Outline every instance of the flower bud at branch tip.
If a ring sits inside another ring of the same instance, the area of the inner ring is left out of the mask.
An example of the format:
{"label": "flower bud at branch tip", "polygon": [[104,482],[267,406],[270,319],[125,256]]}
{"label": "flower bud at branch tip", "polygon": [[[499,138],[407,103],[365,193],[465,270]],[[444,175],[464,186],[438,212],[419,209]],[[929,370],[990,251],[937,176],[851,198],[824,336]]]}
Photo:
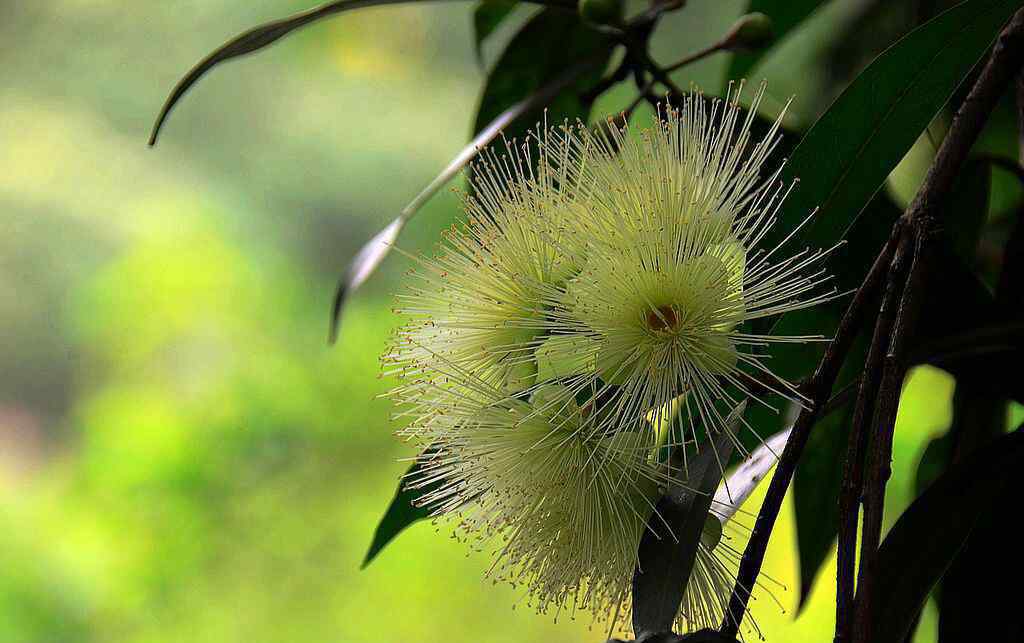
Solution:
{"label": "flower bud at branch tip", "polygon": [[774,32],[773,23],[770,17],[760,12],[753,12],[740,17],[733,25],[722,40],[722,48],[733,50],[741,49],[746,50],[755,50],[762,49],[771,44],[774,39]]}

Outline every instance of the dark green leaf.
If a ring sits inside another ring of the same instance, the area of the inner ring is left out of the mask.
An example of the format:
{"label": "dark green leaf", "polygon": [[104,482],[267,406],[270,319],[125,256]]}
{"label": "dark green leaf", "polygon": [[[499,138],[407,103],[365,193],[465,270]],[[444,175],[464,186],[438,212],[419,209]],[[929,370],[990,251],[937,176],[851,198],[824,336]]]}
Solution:
{"label": "dark green leaf", "polygon": [[610,39],[582,23],[577,15],[557,9],[545,9],[529,20],[510,42],[492,69],[483,91],[473,131],[479,132],[511,105],[530,95],[564,73],[566,68],[582,61],[595,62],[594,68],[541,107],[524,114],[506,128],[504,134],[507,138],[523,140],[527,133],[544,118],[544,107],[547,107],[547,120],[552,125],[560,124],[564,119],[586,121],[590,108],[580,98],[579,94],[598,80],[611,54],[613,43]]}
{"label": "dark green leaf", "polygon": [[[819,572],[832,550],[838,531],[838,503],[843,465],[852,419],[854,404],[846,404],[818,421],[808,440],[806,453],[814,455],[803,459],[795,472],[793,484],[794,514],[796,525],[799,561],[800,589],[798,611],[804,606]],[[866,343],[860,340],[851,351],[841,371],[834,390],[839,390],[857,380],[866,358]]]}
{"label": "dark green leaf", "polygon": [[484,0],[475,7],[473,18],[475,50],[478,60],[482,61],[482,44],[490,35],[509,15],[517,6],[517,0]]}
{"label": "dark green leaf", "polygon": [[800,186],[787,201],[777,233],[785,234],[815,208],[821,209],[801,238],[811,246],[827,247],[841,239],[906,152],[994,40],[1001,27],[1020,4],[1019,0],[968,0],[919,27],[881,54],[862,72],[808,132],[794,152],[785,173],[788,178],[800,177]]}
{"label": "dark green leaf", "polygon": [[[766,14],[771,18],[776,43],[780,42],[784,36],[812,13],[819,6],[824,4],[824,0],[750,0],[746,13],[758,12]],[[757,51],[742,51],[734,54],[729,66],[727,80],[736,80],[745,76],[764,55],[766,50]]]}
{"label": "dark green leaf", "polygon": [[1004,590],[998,581],[993,584],[993,577],[1007,580],[1020,578],[1024,571],[1024,549],[1007,543],[1006,509],[1019,505],[1021,486],[1008,484],[999,492],[979,519],[956,559],[944,575],[938,593],[939,622],[938,631],[938,643],[959,643],[963,641],[1024,641],[1024,613],[1020,610],[1018,593]]}
{"label": "dark green leaf", "polygon": [[[633,627],[636,638],[640,639],[646,634],[670,632],[696,559],[701,534],[722,475],[721,464],[730,458],[733,447],[732,437],[724,432],[714,440],[714,445],[707,444],[699,455],[688,459],[685,474],[680,469],[680,484],[673,487],[661,498],[648,522],[638,549],[638,557],[632,585]],[[732,413],[730,427],[735,427],[746,408],[744,403]]]}
{"label": "dark green leaf", "polygon": [[[1016,499],[1024,489],[1018,472],[1024,453],[1024,426],[982,448],[950,469],[931,485],[900,517],[881,545],[876,563],[879,571],[871,615],[873,643],[902,643],[930,591],[942,576],[963,546],[979,518],[990,508],[1005,486],[1012,486]],[[995,584],[989,586],[992,592],[1005,591]],[[973,588],[980,592],[987,588]]]}
{"label": "dark green leaf", "polygon": [[[981,633],[980,628],[992,635],[1003,633],[1006,619],[986,619],[984,624],[974,617],[982,605],[988,608],[1001,599],[1002,592],[988,593],[977,590],[986,585],[994,568],[1006,569],[1007,564],[1020,564],[1022,557],[993,546],[1002,516],[997,508],[1009,506],[1015,501],[1011,495],[1015,490],[1012,485],[1003,489],[1002,496],[979,519],[967,542],[943,577],[937,593],[940,615],[940,642],[970,640]],[[989,394],[986,381],[974,382],[960,380],[954,393],[952,425],[947,433],[931,441],[925,451],[918,466],[916,484],[919,495],[952,464],[1002,435],[1006,428],[1006,401]],[[1016,640],[1011,636],[981,636],[979,640]]]}
{"label": "dark green leaf", "polygon": [[919,461],[915,476],[915,495],[919,496],[937,479],[942,475],[949,466],[952,460],[954,441],[952,431],[947,432],[930,440],[923,451]]}
{"label": "dark green leaf", "polygon": [[431,513],[429,509],[416,505],[416,500],[424,494],[429,492],[437,485],[430,485],[413,489],[407,488],[406,481],[414,478],[420,470],[430,459],[435,452],[428,447],[416,460],[404,475],[392,500],[376,529],[370,546],[360,567],[365,568],[399,533],[416,522],[430,517]]}
{"label": "dark green leaf", "polygon": [[969,266],[975,265],[978,243],[989,210],[989,196],[992,172],[990,163],[982,161],[972,161],[964,166],[954,186],[951,198],[946,207],[950,212],[945,218],[946,223],[945,233],[954,252]]}

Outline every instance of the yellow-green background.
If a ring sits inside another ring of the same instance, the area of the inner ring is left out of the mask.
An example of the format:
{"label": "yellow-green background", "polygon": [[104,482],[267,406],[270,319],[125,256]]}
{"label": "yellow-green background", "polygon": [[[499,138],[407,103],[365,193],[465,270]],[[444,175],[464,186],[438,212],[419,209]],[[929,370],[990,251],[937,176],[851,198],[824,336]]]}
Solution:
{"label": "yellow-green background", "polygon": [[[377,8],[319,24],[255,57],[220,68],[185,98],[156,149],[146,149],[147,130],[167,90],[189,65],[233,33],[313,3],[282,0],[55,0],[0,4],[0,641],[236,642],[306,641],[600,641],[604,633],[511,607],[519,596],[481,579],[488,562],[424,522],[407,531],[364,572],[358,565],[411,450],[392,436],[376,360],[396,322],[388,299],[408,261],[397,254],[351,303],[337,347],[325,346],[333,283],[359,244],[390,219],[467,141],[483,74],[473,55],[469,3]],[[766,571],[791,589],[777,593],[787,612],[762,599],[753,611],[770,641],[827,640],[832,618],[831,582],[819,582],[806,610],[794,621],[796,562],[789,506],[769,548]],[[917,371],[900,410],[890,508],[906,505],[923,440],[946,426],[952,383],[938,371]],[[739,14],[741,2],[694,1],[667,24],[655,51],[684,52],[706,44]],[[801,89],[802,75],[792,72],[827,27],[788,44],[756,73],[772,80],[772,101]],[[439,230],[458,216],[456,197],[444,191],[431,201],[400,242],[407,250],[428,249]],[[719,56],[676,75],[716,91],[727,59]],[[920,640],[927,640],[935,624],[926,616]],[[484,53],[492,61],[506,29]],[[613,95],[602,109],[621,107]]]}

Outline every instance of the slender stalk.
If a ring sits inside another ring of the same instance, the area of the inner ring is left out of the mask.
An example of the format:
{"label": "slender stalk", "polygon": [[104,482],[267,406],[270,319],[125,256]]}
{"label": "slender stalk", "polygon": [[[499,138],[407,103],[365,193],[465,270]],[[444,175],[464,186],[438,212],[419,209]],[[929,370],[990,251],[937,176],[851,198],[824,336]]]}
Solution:
{"label": "slender stalk", "polygon": [[727,39],[721,39],[715,43],[695,52],[664,68],[664,73],[671,73],[677,70],[702,59],[717,52],[727,49],[730,43]]}
{"label": "slender stalk", "polygon": [[[949,196],[956,178],[972,147],[1005,89],[1017,75],[1024,58],[1024,9],[1018,11],[1001,33],[985,66],[958,112],[917,195],[902,217],[905,226],[889,280],[890,288],[900,289],[900,307],[886,355],[872,422],[878,432],[872,443],[864,487],[864,521],[852,643],[869,643],[872,633],[871,617],[877,574],[875,562],[881,537],[885,488],[891,472],[892,442],[901,386],[907,370],[907,340],[916,323],[921,301],[921,292],[926,281],[927,245],[945,211],[942,206]],[[904,280],[902,273],[905,261],[910,261],[909,274]]]}
{"label": "slender stalk", "polygon": [[842,318],[833,341],[828,346],[814,374],[807,383],[806,392],[811,402],[810,406],[801,411],[777,465],[739,566],[737,578],[720,631],[724,636],[735,638],[750,597],[750,588],[754,587],[762,565],[768,542],[784,498],[812,429],[821,412],[822,406],[829,396],[843,362],[869,310],[869,304],[875,297],[886,275],[895,245],[890,240],[881,251],[864,281],[858,289]]}
{"label": "slender stalk", "polygon": [[[916,325],[925,271],[925,236],[918,229],[910,228],[895,257],[889,283],[893,291],[899,291],[899,307],[885,359],[872,423],[877,432],[873,438],[869,453],[863,500],[864,515],[858,575],[858,584],[852,642],[863,643],[871,641],[872,624],[870,619],[877,575],[876,558],[881,539],[886,484],[891,475],[892,449],[895,423],[903,381],[907,371],[907,348],[910,332]],[[906,261],[910,261],[909,274],[905,265]]]}
{"label": "slender stalk", "polygon": [[661,84],[674,94],[682,97],[685,93],[681,88],[672,81],[667,72],[655,63],[646,52],[643,52],[641,59],[647,71]]}
{"label": "slender stalk", "polygon": [[[882,375],[882,364],[884,360],[886,339],[890,337],[895,320],[895,311],[899,298],[890,280],[881,303],[855,405],[843,468],[843,476],[840,490],[837,559],[837,583],[835,643],[845,643],[850,640],[854,616],[854,585],[859,504],[863,490],[863,462],[869,436],[868,425],[875,404]],[[898,232],[890,242],[896,243]]]}

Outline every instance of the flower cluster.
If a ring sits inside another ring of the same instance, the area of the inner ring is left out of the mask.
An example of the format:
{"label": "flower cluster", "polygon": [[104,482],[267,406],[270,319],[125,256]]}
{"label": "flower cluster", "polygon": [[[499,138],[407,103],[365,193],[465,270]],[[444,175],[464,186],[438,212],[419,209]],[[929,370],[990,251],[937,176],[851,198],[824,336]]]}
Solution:
{"label": "flower cluster", "polygon": [[[826,276],[815,267],[825,253],[806,251],[777,259],[778,247],[761,248],[789,188],[778,180],[779,169],[764,177],[760,172],[778,140],[778,121],[763,139],[752,141],[751,126],[763,87],[747,113],[738,106],[738,91],[723,102],[694,94],[659,114],[653,128],[637,133],[612,124],[594,131],[579,125],[536,133],[537,158],[513,145],[504,156],[489,151],[474,168],[474,192],[465,199],[467,222],[447,231],[435,256],[419,258],[396,310],[408,319],[384,359],[386,372],[401,379],[392,393],[406,426],[401,433],[428,446],[431,455],[408,485],[422,489],[421,501],[438,515],[452,516],[458,532],[478,547],[495,549],[494,576],[526,587],[539,611],[590,611],[618,625],[629,614],[625,605],[641,536],[669,479],[665,452],[700,449],[699,436],[734,435],[725,417],[742,400],[768,389],[799,401],[795,389],[766,369],[761,349],[769,342],[801,339],[754,334],[749,321],[816,304],[833,295],[820,287]],[[680,627],[716,626],[723,614],[736,558],[720,528],[734,512],[712,512],[680,611]]]}

